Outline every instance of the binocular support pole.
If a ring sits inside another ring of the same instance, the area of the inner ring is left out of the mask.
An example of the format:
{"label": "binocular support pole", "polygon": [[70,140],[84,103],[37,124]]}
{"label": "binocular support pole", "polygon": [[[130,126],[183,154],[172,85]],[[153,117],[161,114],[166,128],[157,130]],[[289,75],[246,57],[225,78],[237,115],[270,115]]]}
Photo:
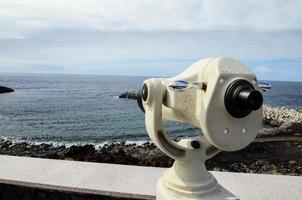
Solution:
{"label": "binocular support pole", "polygon": [[[193,155],[191,161],[185,161],[175,160],[175,161],[172,167],[166,170],[163,177],[161,177],[157,184],[157,189],[156,200],[177,200],[181,199],[200,200],[234,200],[238,199],[234,195],[218,184],[214,176],[206,170],[205,163],[206,157],[206,144],[201,143],[200,149],[196,149],[196,152],[192,151],[192,155],[196,154],[195,160]],[[192,149],[191,144],[194,141],[187,139],[182,139],[178,144],[182,146],[187,146],[188,149]],[[203,152],[204,157],[200,157],[200,152]]]}
{"label": "binocular support pole", "polygon": [[213,175],[206,170],[205,161],[209,158],[217,154],[220,150],[209,144],[203,136],[200,140],[183,139],[178,142],[175,142],[167,137],[162,124],[162,106],[165,89],[162,85],[160,79],[149,79],[144,84],[142,94],[144,102],[146,125],[147,131],[153,143],[166,154],[175,160],[173,166],[167,170],[157,184],[157,200],[177,200],[181,199],[200,200],[216,200],[226,199],[224,200],[238,199],[232,194],[220,185],[217,182]]}

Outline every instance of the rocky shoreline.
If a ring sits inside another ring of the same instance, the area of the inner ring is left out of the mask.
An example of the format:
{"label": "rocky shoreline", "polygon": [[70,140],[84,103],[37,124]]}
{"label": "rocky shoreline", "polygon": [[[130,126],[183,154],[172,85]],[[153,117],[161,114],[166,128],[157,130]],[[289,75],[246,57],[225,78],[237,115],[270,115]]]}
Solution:
{"label": "rocky shoreline", "polygon": [[[173,164],[173,160],[165,155],[152,144],[148,142],[142,145],[120,143],[116,143],[105,145],[98,149],[93,145],[74,145],[70,147],[62,146],[57,147],[50,144],[46,144],[34,145],[23,142],[17,143],[13,143],[8,140],[0,140],[0,154],[22,156],[56,159],[83,161],[107,163],[161,167],[169,167]],[[206,162],[206,165],[209,170],[252,173],[279,174],[302,176],[302,140],[298,141],[268,142],[257,142],[253,143],[246,148],[242,150],[234,152],[222,152],[217,155]]]}
{"label": "rocky shoreline", "polygon": [[[297,175],[302,177],[302,111],[283,108],[275,108],[264,106],[264,117],[263,122],[267,127],[261,129],[258,136],[258,140],[251,144],[246,148],[242,150],[234,152],[222,152],[211,159],[207,161],[206,165],[209,170],[237,172],[256,173]],[[161,167],[169,167],[173,164],[173,160],[165,155],[157,148],[152,144],[148,142],[141,145],[121,143],[106,144],[99,148],[91,144],[83,145],[74,145],[69,147],[65,146],[55,146],[51,144],[31,144],[24,142],[15,142],[8,140],[0,139],[0,154],[20,156],[24,156],[55,159],[71,160],[95,162],[110,163],[133,165]],[[285,136],[285,140],[281,141],[276,140],[274,141],[266,140],[260,141],[264,138],[273,136],[276,138],[280,136]],[[295,136],[296,139],[287,141],[286,137]]]}

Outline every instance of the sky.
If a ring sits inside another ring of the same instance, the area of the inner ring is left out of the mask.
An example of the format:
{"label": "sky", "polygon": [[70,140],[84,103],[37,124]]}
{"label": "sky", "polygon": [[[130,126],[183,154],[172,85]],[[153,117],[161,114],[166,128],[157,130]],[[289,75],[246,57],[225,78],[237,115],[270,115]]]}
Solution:
{"label": "sky", "polygon": [[173,76],[181,72],[194,62],[209,57],[232,57],[238,59],[249,66],[261,80],[302,81],[302,0],[251,0],[247,1],[237,0],[161,0],[31,0],[0,0],[0,72],[19,73],[93,74],[148,76]]}

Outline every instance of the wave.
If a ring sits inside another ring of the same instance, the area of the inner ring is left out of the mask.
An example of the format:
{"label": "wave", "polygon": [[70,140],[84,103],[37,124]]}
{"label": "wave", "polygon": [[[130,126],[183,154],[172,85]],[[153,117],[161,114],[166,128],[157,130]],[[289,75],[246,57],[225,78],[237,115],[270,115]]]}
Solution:
{"label": "wave", "polygon": [[[78,141],[67,141],[61,140],[63,141],[49,140],[36,140],[28,138],[21,138],[4,136],[0,136],[0,145],[2,141],[3,142],[9,142],[13,145],[20,143],[25,143],[29,145],[34,145],[38,146],[44,144],[52,145],[54,147],[60,147],[64,146],[68,148],[72,146],[74,146],[93,145],[96,149],[100,149],[106,145],[115,144],[120,144],[122,143],[126,145],[131,145],[142,146],[147,143],[149,143],[152,141],[149,139],[142,139],[132,140],[134,139],[128,140],[105,140],[101,142]],[[178,141],[183,138],[187,138],[188,137],[181,136],[173,139],[176,141]],[[192,138],[190,139],[197,140],[200,138],[197,136],[194,137],[190,137]]]}
{"label": "wave", "polygon": [[22,138],[10,137],[5,136],[1,136],[0,138],[0,142],[11,142],[13,146],[14,145],[20,143],[26,143],[30,145],[39,145],[46,144],[51,145],[55,147],[59,147],[64,146],[68,148],[68,147],[75,146],[92,145],[97,149],[99,149],[105,146],[105,145],[114,144],[118,144],[123,143],[127,145],[131,145],[142,146],[146,143],[150,142],[150,140],[135,140],[115,141],[109,140],[101,142],[97,142],[77,141],[63,141],[47,140],[43,141],[43,140],[40,141]]}

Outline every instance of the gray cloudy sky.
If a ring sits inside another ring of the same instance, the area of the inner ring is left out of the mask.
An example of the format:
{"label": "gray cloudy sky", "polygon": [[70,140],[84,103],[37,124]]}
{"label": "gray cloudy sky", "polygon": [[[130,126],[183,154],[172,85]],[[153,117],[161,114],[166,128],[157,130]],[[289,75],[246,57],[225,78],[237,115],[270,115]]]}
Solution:
{"label": "gray cloudy sky", "polygon": [[261,1],[251,0],[247,1],[237,0],[188,0],[184,1],[168,0],[66,0],[0,0],[0,72],[57,73],[134,75],[145,75],[166,76],[175,75],[183,70],[194,61],[204,58],[218,56],[226,56],[238,58],[250,66],[261,79],[302,81],[302,0],[285,1],[269,0]]}

